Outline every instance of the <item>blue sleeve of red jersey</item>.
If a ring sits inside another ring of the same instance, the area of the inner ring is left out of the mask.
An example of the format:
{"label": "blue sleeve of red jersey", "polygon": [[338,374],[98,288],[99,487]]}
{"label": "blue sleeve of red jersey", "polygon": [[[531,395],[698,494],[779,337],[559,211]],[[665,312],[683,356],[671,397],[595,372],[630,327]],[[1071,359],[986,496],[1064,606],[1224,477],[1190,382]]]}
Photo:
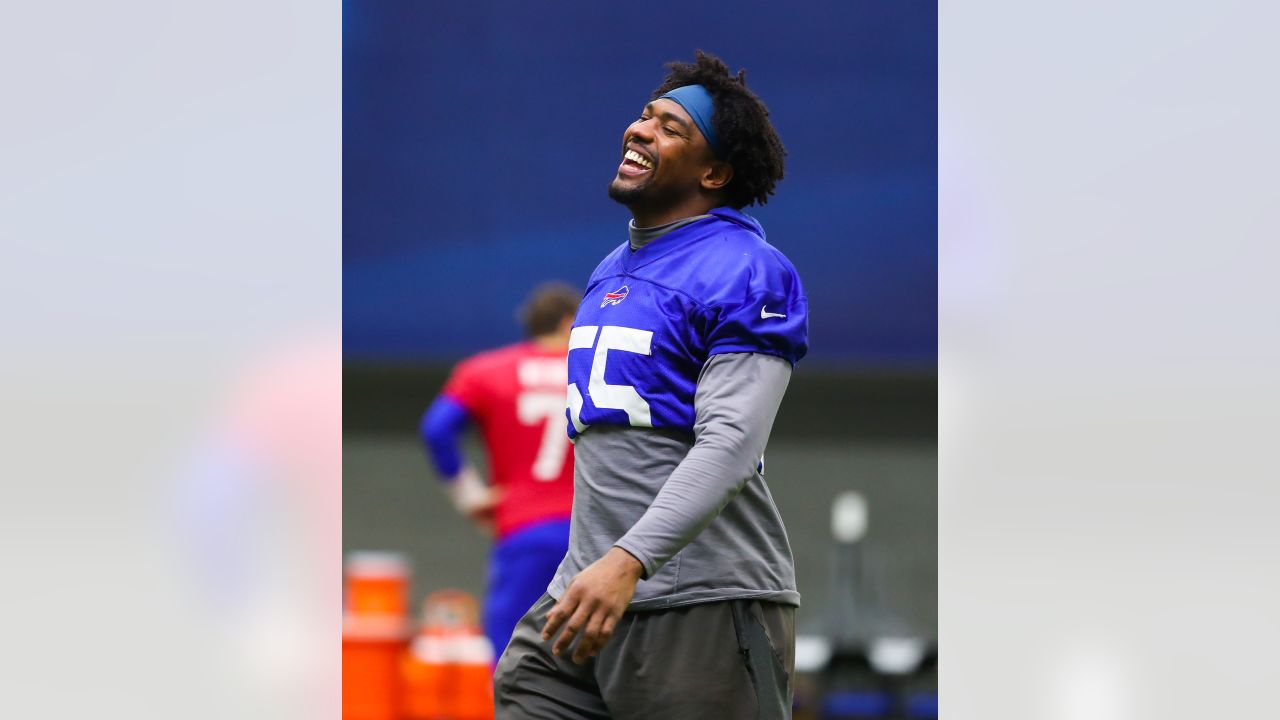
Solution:
{"label": "blue sleeve of red jersey", "polygon": [[711,307],[708,355],[739,352],[768,354],[786,359],[794,366],[808,351],[808,306],[803,287],[794,268],[780,253],[761,253],[745,267],[739,284]]}
{"label": "blue sleeve of red jersey", "polygon": [[470,422],[470,417],[466,409],[458,402],[445,395],[440,395],[424,414],[420,423],[419,431],[429,456],[440,475],[447,481],[456,476],[462,467],[463,459],[460,444],[460,438]]}

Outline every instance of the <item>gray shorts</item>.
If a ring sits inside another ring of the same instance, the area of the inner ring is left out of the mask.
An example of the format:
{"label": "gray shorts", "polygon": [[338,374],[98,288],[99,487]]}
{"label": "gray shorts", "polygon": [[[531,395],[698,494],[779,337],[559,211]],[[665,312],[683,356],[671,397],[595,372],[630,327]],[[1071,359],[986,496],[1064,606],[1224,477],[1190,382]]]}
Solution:
{"label": "gray shorts", "polygon": [[494,680],[496,720],[621,720],[661,718],[665,720],[783,720],[791,718],[792,676],[794,669],[794,607],[769,602],[738,600],[697,604],[665,610],[626,613],[616,627],[614,634],[598,655],[579,666],[571,663],[571,649],[557,658],[549,652],[554,639],[543,642],[540,633],[555,599],[545,594],[520,621],[497,667]]}

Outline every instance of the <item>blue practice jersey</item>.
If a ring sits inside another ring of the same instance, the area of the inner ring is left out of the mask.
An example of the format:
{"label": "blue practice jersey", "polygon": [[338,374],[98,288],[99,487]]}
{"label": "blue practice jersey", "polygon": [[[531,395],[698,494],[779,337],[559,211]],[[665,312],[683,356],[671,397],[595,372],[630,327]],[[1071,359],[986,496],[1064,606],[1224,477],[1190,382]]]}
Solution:
{"label": "blue practice jersey", "polygon": [[752,217],[728,208],[717,208],[707,218],[685,225],[633,252],[627,242],[612,252],[593,272],[572,328],[568,358],[568,433],[573,439],[592,425],[616,425],[675,429],[693,433],[694,397],[698,376],[709,357],[721,353],[765,353],[796,363],[807,353],[807,300],[797,272],[785,256],[765,241],[763,229]]}

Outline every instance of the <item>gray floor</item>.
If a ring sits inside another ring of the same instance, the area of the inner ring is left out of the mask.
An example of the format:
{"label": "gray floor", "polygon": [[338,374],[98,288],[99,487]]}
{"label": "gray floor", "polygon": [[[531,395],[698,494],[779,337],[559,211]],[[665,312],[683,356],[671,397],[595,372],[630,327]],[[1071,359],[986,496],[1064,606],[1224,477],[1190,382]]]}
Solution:
{"label": "gray floor", "polygon": [[[936,638],[937,488],[937,452],[933,443],[844,443],[776,438],[767,451],[767,480],[786,522],[796,558],[799,587],[804,599],[796,620],[801,633],[871,621],[886,629]],[[482,596],[488,540],[455,514],[428,467],[418,442],[409,436],[356,435],[344,442],[344,551],[378,549],[407,552],[414,567],[413,601],[415,605],[429,591],[453,586]],[[870,529],[860,551],[862,587],[850,588],[831,581],[838,568],[849,568],[852,554],[832,541],[830,516],[832,500],[845,489],[862,493],[870,509]],[[850,611],[853,604],[860,605],[856,621]]]}

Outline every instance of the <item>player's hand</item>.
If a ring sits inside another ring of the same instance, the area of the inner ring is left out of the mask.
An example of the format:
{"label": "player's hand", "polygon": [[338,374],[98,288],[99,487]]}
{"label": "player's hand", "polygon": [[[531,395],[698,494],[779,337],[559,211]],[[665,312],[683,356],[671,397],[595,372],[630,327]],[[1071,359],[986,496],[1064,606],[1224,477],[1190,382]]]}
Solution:
{"label": "player's hand", "polygon": [[491,536],[496,533],[496,520],[495,515],[496,507],[501,498],[501,488],[490,488],[489,492],[484,503],[475,505],[464,513],[469,520],[486,535]]}
{"label": "player's hand", "polygon": [[542,634],[543,641],[548,640],[563,626],[563,631],[553,644],[552,653],[558,657],[568,649],[576,637],[581,637],[571,658],[574,663],[581,664],[598,653],[611,636],[631,599],[643,571],[641,564],[634,556],[615,546],[603,557],[586,568],[575,576],[559,600],[549,613]]}
{"label": "player's hand", "polygon": [[483,530],[489,533],[493,531],[495,510],[501,499],[501,489],[488,485],[473,467],[467,465],[448,483],[448,492],[457,511],[469,519]]}

